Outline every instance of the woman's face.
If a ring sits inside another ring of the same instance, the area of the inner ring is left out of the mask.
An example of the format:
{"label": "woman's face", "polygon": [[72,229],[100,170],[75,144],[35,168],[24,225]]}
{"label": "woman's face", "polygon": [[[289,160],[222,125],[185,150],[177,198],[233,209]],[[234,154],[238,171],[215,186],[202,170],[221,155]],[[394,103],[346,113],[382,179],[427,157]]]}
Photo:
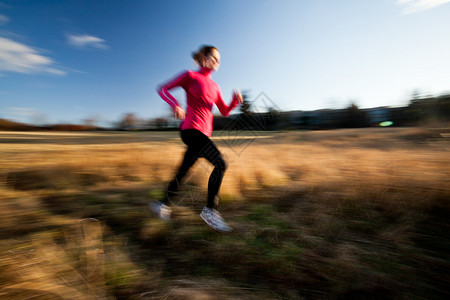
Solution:
{"label": "woman's face", "polygon": [[213,49],[210,55],[209,55],[204,58],[203,67],[205,67],[211,69],[215,71],[218,70],[218,69],[220,65],[220,53],[215,49]]}

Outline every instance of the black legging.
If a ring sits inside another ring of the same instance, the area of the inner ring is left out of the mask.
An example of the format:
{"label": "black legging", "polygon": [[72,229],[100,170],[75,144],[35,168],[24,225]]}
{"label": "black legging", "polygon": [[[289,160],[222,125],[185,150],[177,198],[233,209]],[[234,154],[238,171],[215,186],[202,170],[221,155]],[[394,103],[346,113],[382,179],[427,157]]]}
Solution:
{"label": "black legging", "polygon": [[200,131],[192,129],[181,130],[181,137],[183,141],[188,147],[185,153],[183,161],[174,179],[169,183],[165,199],[163,203],[167,204],[172,197],[175,196],[184,177],[199,157],[202,157],[208,160],[215,167],[209,178],[208,185],[207,207],[214,208],[215,202],[215,198],[220,188],[225,171],[227,166],[221,154],[214,143],[205,135]]}

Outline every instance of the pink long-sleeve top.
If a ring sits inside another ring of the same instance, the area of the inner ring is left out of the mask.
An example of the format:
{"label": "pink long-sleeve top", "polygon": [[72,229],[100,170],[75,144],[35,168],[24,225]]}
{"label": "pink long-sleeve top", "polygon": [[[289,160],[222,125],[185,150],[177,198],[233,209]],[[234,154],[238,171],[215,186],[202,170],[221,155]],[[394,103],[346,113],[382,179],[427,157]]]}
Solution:
{"label": "pink long-sleeve top", "polygon": [[216,105],[223,116],[228,116],[231,111],[238,105],[238,101],[237,97],[233,97],[231,104],[229,106],[225,104],[218,84],[211,79],[212,70],[204,67],[202,67],[198,72],[194,71],[188,71],[184,72],[173,80],[159,87],[158,92],[162,99],[172,106],[174,110],[179,104],[177,100],[169,92],[169,90],[178,87],[182,87],[185,91],[187,95],[187,107],[185,120],[180,125],[181,130],[190,129],[197,129],[207,136],[211,137],[213,126],[213,118],[212,109],[214,104]]}

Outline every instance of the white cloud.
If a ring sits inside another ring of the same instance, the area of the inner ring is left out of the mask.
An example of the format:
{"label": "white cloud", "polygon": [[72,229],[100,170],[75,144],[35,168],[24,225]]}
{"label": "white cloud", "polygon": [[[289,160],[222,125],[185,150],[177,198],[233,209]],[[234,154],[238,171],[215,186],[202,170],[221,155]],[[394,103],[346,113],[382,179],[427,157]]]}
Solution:
{"label": "white cloud", "polygon": [[60,75],[61,76],[66,75],[66,72],[65,71],[53,68],[46,68],[45,71],[52,74],[56,75]]}
{"label": "white cloud", "polygon": [[0,72],[5,71],[23,73],[31,74],[32,73],[49,73],[57,75],[64,75],[67,73],[53,67],[54,63],[50,58],[42,55],[36,50],[28,46],[7,38],[0,37]]}
{"label": "white cloud", "polygon": [[0,14],[0,25],[4,25],[7,24],[10,20],[7,16]]}
{"label": "white cloud", "polygon": [[92,47],[102,49],[107,49],[108,47],[103,39],[94,36],[88,35],[66,35],[68,44],[80,48],[85,48]]}
{"label": "white cloud", "polygon": [[444,4],[450,2],[450,0],[397,0],[396,3],[404,7],[402,12],[406,14],[424,11],[431,9]]}

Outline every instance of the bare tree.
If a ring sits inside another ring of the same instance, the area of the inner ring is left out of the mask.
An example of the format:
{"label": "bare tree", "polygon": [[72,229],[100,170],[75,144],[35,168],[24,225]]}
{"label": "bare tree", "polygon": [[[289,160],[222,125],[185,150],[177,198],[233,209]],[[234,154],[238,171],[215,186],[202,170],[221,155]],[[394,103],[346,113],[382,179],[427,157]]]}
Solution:
{"label": "bare tree", "polygon": [[137,117],[132,113],[128,113],[123,116],[121,121],[119,122],[119,126],[121,129],[128,130],[136,128],[138,121]]}

